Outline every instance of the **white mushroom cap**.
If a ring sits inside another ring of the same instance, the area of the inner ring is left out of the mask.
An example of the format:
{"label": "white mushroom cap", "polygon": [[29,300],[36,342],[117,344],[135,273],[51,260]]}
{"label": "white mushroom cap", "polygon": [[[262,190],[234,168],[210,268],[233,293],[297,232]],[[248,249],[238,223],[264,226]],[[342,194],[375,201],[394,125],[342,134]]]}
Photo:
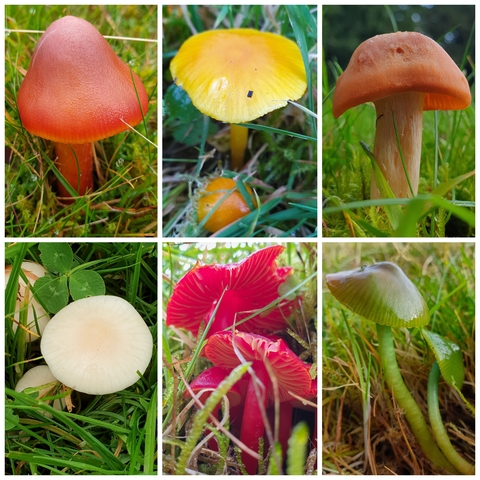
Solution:
{"label": "white mushroom cap", "polygon": [[55,315],[47,325],[41,340],[41,351],[54,376],[64,384],[78,391],[89,394],[106,394],[123,390],[138,381],[137,369],[142,375],[149,364],[152,354],[153,341],[151,333],[139,313],[126,301],[119,297],[105,295],[86,298],[71,303]]}
{"label": "white mushroom cap", "polygon": [[[27,388],[37,387],[58,381],[53,375],[47,365],[41,365],[33,368],[27,371],[24,375],[18,382],[14,391],[21,392]],[[52,390],[52,386],[41,389],[38,393],[37,399],[47,395]],[[64,407],[60,400],[55,400],[52,407],[58,410],[62,410]],[[45,416],[51,417],[51,415],[46,412]]]}
{"label": "white mushroom cap", "polygon": [[45,276],[48,272],[43,265],[40,264],[32,261],[23,261],[21,267],[25,272],[29,272],[34,275],[33,276],[37,277],[34,280],[34,281],[39,278]]}
{"label": "white mushroom cap", "polygon": [[[29,288],[28,295],[28,305],[27,322],[26,326],[29,330],[38,334],[42,335],[46,325],[50,319],[50,317],[40,304],[34,299],[33,294]],[[37,279],[43,276],[48,272],[43,266],[34,262],[26,261],[22,263],[21,268],[28,279],[30,284],[33,285]],[[18,282],[18,289],[15,314],[14,318],[16,322],[20,322],[20,312],[24,305],[25,297],[27,293],[26,284],[23,279],[19,275]],[[5,266],[5,285],[7,284],[12,270],[12,266]],[[39,337],[26,332],[25,342],[31,342],[39,339]],[[19,326],[14,321],[13,326],[14,333]]]}

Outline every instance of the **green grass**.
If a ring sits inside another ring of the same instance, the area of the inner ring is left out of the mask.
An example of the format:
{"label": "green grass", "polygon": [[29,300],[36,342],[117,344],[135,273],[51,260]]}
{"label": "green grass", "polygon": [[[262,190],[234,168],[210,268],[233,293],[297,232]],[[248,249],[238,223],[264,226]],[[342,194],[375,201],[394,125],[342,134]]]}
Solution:
{"label": "green grass", "polygon": [[[24,237],[83,236],[155,236],[157,229],[157,153],[155,145],[157,141],[157,6],[44,6],[40,5],[24,6],[8,5],[6,9],[6,28],[10,30],[5,38],[6,152],[5,178],[6,182],[5,205],[6,236]],[[107,40],[120,58],[129,64],[140,77],[149,97],[149,109],[144,121],[135,127],[138,132],[125,132],[95,143],[97,160],[94,169],[96,191],[67,206],[60,204],[56,198],[53,143],[31,135],[22,127],[16,104],[18,89],[29,66],[33,50],[40,37],[40,33],[15,32],[15,30],[45,30],[52,22],[66,15],[74,15],[89,21],[104,35],[119,37]]]}
{"label": "green grass", "polygon": [[[253,28],[281,34],[297,42],[306,65],[308,84],[307,92],[298,103],[316,113],[315,95],[317,58],[316,7],[292,7],[238,6],[211,6],[163,7],[164,31],[163,58],[165,110],[163,121],[163,236],[197,237],[210,235],[198,225],[195,202],[195,191],[200,189],[208,177],[229,168],[229,129],[223,124],[204,116],[190,104],[187,96],[179,98],[179,93],[174,89],[169,67],[170,62],[184,41],[193,34],[192,25],[198,32],[218,28]],[[243,171],[243,178],[258,193],[260,207],[216,236],[226,237],[246,237],[287,236],[312,237],[317,235],[317,169],[316,118],[294,106],[290,105],[257,119],[249,134],[249,145],[245,158],[246,163],[253,159]],[[287,132],[303,135],[299,137],[289,136]]]}
{"label": "green grass", "polygon": [[[163,474],[175,474],[183,446],[190,442],[184,435],[189,435],[195,411],[194,405],[188,405],[183,396],[185,389],[183,377],[189,382],[200,373],[212,365],[198,352],[199,340],[190,333],[180,329],[167,327],[164,322],[162,335],[163,369],[163,397],[162,401],[163,415]],[[291,333],[279,332],[279,334],[299,355],[303,352],[302,358],[310,363],[316,362],[316,320],[317,279],[315,275],[317,266],[317,253],[315,245],[306,243],[298,244],[288,243],[278,259],[278,266],[292,266],[297,284],[311,277],[302,288],[302,312],[297,311],[292,324]],[[268,245],[258,241],[254,245],[240,244],[218,244],[208,246],[200,244],[163,244],[162,270],[165,276],[162,286],[163,309],[165,310],[176,283],[199,261],[203,264],[221,264],[238,262],[249,254]],[[210,454],[207,447],[193,456],[198,459],[198,465],[190,464],[190,469],[209,474],[221,473],[224,469],[218,465],[223,465],[216,455]],[[225,444],[226,474],[233,475],[239,472],[239,467],[229,440],[224,435],[220,435]],[[315,471],[315,454],[302,463],[304,471]],[[303,346],[296,342],[293,338],[303,341]]]}
{"label": "green grass", "polygon": [[[324,283],[323,293],[322,348],[323,392],[323,472],[338,474],[355,472],[361,474],[432,474],[436,471],[423,455],[418,455],[418,447],[401,412],[395,409],[380,372],[377,335],[374,323],[353,314],[334,299]],[[324,243],[323,248],[323,274],[353,269],[382,261],[390,261],[398,264],[417,287],[425,299],[430,312],[430,322],[426,328],[455,342],[462,350],[466,371],[465,383],[462,392],[468,402],[475,403],[475,338],[474,329],[475,307],[475,277],[474,244],[470,243],[353,243],[343,244]],[[428,346],[423,340],[418,329],[394,329],[393,332],[398,362],[405,382],[428,420],[426,394],[429,371],[435,359]],[[475,458],[475,421],[460,397],[442,381],[440,385],[440,396],[442,419],[448,430],[450,439],[458,452],[470,460]],[[409,453],[408,443],[416,453],[417,468]]]}
{"label": "green grass", "polygon": [[[70,414],[66,411],[59,412],[28,395],[14,391],[15,385],[24,372],[32,366],[45,364],[42,359],[38,341],[25,344],[18,333],[13,333],[11,320],[17,292],[16,288],[6,288],[6,298],[7,310],[5,348],[6,362],[6,395],[5,399],[7,426],[5,442],[6,475],[104,475],[155,474],[157,469],[157,297],[157,251],[155,245],[138,243],[100,243],[80,244],[72,244],[75,261],[98,273],[104,280],[107,294],[122,297],[131,303],[145,320],[154,338],[154,353],[150,364],[143,376],[136,384],[122,391],[113,394],[92,396],[73,392],[72,399],[75,408]],[[22,259],[40,262],[38,244],[17,243],[6,247],[7,264],[20,265]],[[52,414],[53,418],[48,418],[41,414],[44,410]]]}
{"label": "green grass", "polygon": [[[365,142],[372,151],[375,133],[375,110],[373,104],[367,104],[352,108],[335,121],[332,112],[332,101],[334,86],[329,83],[327,71],[332,72],[337,78],[340,68],[330,59],[324,59],[322,65],[323,72],[322,79],[323,171],[323,237],[366,236],[370,237],[395,236],[444,237],[448,236],[467,237],[474,235],[475,180],[473,175],[475,166],[475,96],[470,107],[462,111],[425,112],[423,116],[423,132],[419,192],[417,198],[409,200],[369,200],[370,194],[371,163],[360,142]],[[474,94],[474,72],[469,79]]]}

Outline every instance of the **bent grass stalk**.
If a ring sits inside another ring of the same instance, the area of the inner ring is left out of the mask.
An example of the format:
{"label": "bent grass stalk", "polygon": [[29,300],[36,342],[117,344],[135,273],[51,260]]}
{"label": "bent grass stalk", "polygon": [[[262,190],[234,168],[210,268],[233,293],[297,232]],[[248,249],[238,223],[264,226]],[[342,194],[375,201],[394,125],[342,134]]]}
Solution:
{"label": "bent grass stalk", "polygon": [[205,403],[204,408],[198,411],[194,418],[191,432],[182,448],[182,451],[178,460],[175,473],[178,475],[185,475],[187,464],[189,457],[202,433],[205,425],[210,414],[223,397],[230,389],[246,372],[252,364],[251,362],[236,367],[228,376],[225,380],[221,382],[217,389],[213,391]]}

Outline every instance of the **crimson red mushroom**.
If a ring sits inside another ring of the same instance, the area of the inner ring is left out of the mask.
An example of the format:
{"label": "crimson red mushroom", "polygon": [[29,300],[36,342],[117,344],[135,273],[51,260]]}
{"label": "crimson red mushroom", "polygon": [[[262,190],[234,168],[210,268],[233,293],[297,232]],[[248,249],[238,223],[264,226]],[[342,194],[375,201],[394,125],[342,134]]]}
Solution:
{"label": "crimson red mushroom", "polygon": [[[199,400],[204,404],[213,390],[217,388],[220,384],[230,373],[232,369],[226,369],[214,366],[206,370],[196,377],[190,384],[190,389],[196,394],[200,395]],[[236,417],[241,414],[241,410],[239,407],[243,399],[242,387],[239,381],[228,391],[227,396],[230,406],[230,417]],[[221,406],[221,402],[216,405],[211,415],[218,420]],[[218,444],[216,438],[214,438],[209,441],[209,447],[213,450],[218,451]],[[191,397],[189,392],[187,389],[184,396]]]}
{"label": "crimson red mushroom", "polygon": [[[18,93],[17,103],[22,124],[30,133],[55,142],[58,169],[74,190],[83,195],[89,190],[93,190],[93,142],[109,137],[128,129],[127,124],[134,127],[142,120],[148,109],[148,97],[140,78],[116,54],[96,28],[85,20],[71,16],[66,16],[52,23],[39,40],[34,51],[29,68]],[[59,184],[58,189],[61,196],[71,197],[66,188]]]}
{"label": "crimson red mushroom", "polygon": [[[259,440],[264,435],[265,427],[261,412],[266,408],[269,400],[273,400],[275,396],[272,379],[278,387],[278,399],[282,402],[289,402],[293,398],[290,392],[302,396],[312,391],[312,380],[309,372],[310,366],[302,361],[286,344],[282,339],[274,340],[261,335],[235,331],[235,336],[232,331],[216,333],[209,338],[204,350],[204,354],[214,365],[229,369],[233,369],[241,363],[240,356],[247,362],[252,362],[252,368],[256,378],[261,382],[256,386],[261,394],[257,395],[254,376],[250,376],[245,395],[243,416],[240,439],[245,445],[254,451],[258,452]],[[243,451],[242,460],[249,475],[257,474],[258,461],[247,453]],[[281,422],[291,422],[291,418],[282,418]]]}
{"label": "crimson red mushroom", "polygon": [[[276,259],[285,248],[280,245],[273,245],[253,253],[238,263],[206,265],[197,265],[192,269],[178,282],[168,303],[166,313],[166,322],[168,326],[180,327],[190,331],[196,336],[202,321],[207,325],[223,293],[223,298],[208,333],[208,336],[225,329],[269,304],[280,297],[278,289],[292,273],[291,267],[277,268]],[[258,332],[279,330],[286,327],[288,318],[292,315],[295,305],[295,300],[282,300],[273,310],[258,315],[238,326],[238,330]]]}

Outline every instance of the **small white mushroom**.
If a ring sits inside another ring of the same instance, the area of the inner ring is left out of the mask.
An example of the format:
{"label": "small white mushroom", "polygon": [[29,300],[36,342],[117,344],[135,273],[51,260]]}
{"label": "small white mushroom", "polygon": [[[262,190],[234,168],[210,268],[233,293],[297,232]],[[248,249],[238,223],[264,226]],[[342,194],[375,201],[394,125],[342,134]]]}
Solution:
{"label": "small white mushroom", "polygon": [[[53,383],[58,381],[51,372],[47,365],[41,365],[33,368],[27,371],[24,375],[18,382],[14,391],[21,392],[28,388],[32,388]],[[37,399],[38,399],[51,394],[53,386],[47,386],[40,390],[37,395]],[[63,402],[60,400],[55,400],[53,403],[53,407],[57,410],[63,410],[64,406]],[[50,413],[45,413],[46,416],[51,417]]]}
{"label": "small white mushroom", "polygon": [[[26,342],[32,342],[39,339],[43,332],[50,318],[47,313],[40,304],[36,301],[30,288],[38,278],[42,277],[48,272],[43,266],[34,262],[26,261],[22,263],[21,268],[28,280],[30,284],[28,288],[25,282],[21,276],[18,277],[18,285],[17,298],[13,326],[13,331],[16,331],[20,322],[20,311],[28,306],[27,318],[26,323],[26,328],[35,334],[26,332],[25,339]],[[5,285],[7,284],[12,270],[12,266],[5,266]]]}
{"label": "small white mushroom", "polygon": [[51,319],[44,332],[41,343],[41,351],[54,376],[63,383],[77,391],[89,394],[106,394],[123,390],[139,380],[137,372],[144,373],[150,361],[152,354],[153,340],[149,329],[139,313],[126,301],[119,297],[105,295],[91,297],[73,302],[64,308]]}

